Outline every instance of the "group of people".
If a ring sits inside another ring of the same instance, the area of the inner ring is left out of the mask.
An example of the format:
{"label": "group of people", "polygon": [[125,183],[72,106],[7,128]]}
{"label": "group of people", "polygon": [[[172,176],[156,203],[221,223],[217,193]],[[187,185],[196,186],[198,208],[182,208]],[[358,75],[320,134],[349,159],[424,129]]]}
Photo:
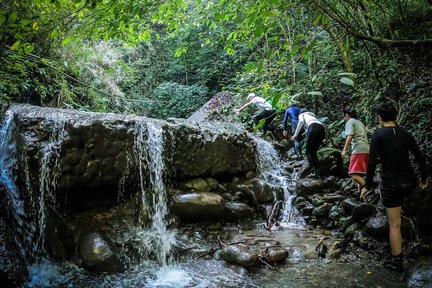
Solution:
{"label": "group of people", "polygon": [[[374,132],[369,145],[366,127],[357,117],[355,109],[344,109],[342,113],[345,124],[346,139],[341,154],[344,159],[351,149],[348,173],[357,184],[361,199],[366,201],[365,195],[377,186],[373,179],[378,162],[382,168],[381,181],[379,189],[389,225],[389,238],[391,253],[384,261],[384,266],[393,270],[402,271],[403,267],[401,224],[401,208],[404,197],[410,194],[417,188],[417,178],[410,161],[410,151],[418,164],[421,178],[420,186],[423,190],[428,184],[426,166],[426,161],[419,148],[413,136],[397,124],[398,111],[392,104],[386,103],[379,106],[376,111],[378,116],[381,128]],[[283,124],[284,128],[283,135],[288,136],[287,122],[289,118],[291,125],[291,139],[294,143],[294,150],[297,155],[302,156],[300,142],[301,132],[304,128],[306,134],[305,149],[307,159],[312,170],[312,176],[319,176],[319,163],[317,152],[325,137],[325,128],[322,122],[312,113],[303,108],[298,107],[294,101],[285,111]],[[235,111],[240,111],[252,104],[256,104],[262,112],[253,118],[256,125],[262,119],[266,119],[263,128],[265,134],[276,113],[271,104],[263,98],[251,93],[248,97],[248,102],[242,107]]]}

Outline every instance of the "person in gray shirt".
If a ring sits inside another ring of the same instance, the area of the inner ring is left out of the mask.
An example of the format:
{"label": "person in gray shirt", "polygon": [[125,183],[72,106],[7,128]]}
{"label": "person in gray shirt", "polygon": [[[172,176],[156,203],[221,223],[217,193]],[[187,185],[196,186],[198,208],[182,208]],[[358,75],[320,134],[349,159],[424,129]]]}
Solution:
{"label": "person in gray shirt", "polygon": [[357,118],[357,114],[355,110],[350,108],[345,108],[343,111],[343,118],[346,123],[345,126],[346,141],[342,151],[341,152],[342,159],[344,159],[351,145],[351,153],[349,166],[348,173],[353,180],[357,183],[358,189],[358,193],[365,184],[364,175],[365,177],[366,173],[369,155],[369,146],[367,138],[367,131],[364,124],[359,120]]}

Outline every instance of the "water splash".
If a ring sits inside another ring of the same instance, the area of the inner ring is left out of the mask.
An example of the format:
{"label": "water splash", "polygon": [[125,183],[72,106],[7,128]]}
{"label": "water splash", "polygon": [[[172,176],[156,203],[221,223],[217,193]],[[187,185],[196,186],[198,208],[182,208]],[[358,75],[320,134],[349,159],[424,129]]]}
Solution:
{"label": "water splash", "polygon": [[[167,230],[165,219],[168,213],[166,190],[164,180],[165,163],[163,150],[164,144],[163,129],[159,123],[148,121],[145,125],[138,121],[136,127],[135,148],[138,162],[140,177],[140,199],[143,211],[151,218],[151,228],[142,232],[143,239],[150,250],[155,253],[158,261],[162,266],[166,266],[174,262],[170,254],[171,246],[175,239],[174,233]],[[148,175],[148,183],[146,183],[146,172]],[[148,186],[148,191],[145,190]]]}
{"label": "water splash", "polygon": [[296,208],[292,205],[293,197],[291,191],[296,180],[296,175],[288,175],[281,160],[281,157],[271,143],[255,136],[251,135],[250,137],[255,141],[257,148],[257,155],[258,173],[263,180],[283,189],[284,193],[284,202],[281,214],[280,226],[283,228],[302,228],[305,226],[305,222]]}

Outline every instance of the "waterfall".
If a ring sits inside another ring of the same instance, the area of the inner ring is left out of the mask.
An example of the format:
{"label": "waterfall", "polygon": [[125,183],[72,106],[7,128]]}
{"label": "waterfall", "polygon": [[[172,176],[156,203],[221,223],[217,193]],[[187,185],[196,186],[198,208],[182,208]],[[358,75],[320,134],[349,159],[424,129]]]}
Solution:
{"label": "waterfall", "polygon": [[[164,179],[165,163],[164,156],[164,144],[163,129],[159,123],[150,121],[145,124],[137,122],[135,132],[135,149],[138,161],[140,181],[140,199],[143,211],[147,215],[151,217],[151,227],[142,233],[142,236],[146,238],[145,242],[156,256],[158,261],[162,266],[166,266],[172,262],[172,258],[170,253],[171,247],[175,237],[174,233],[167,230],[165,219],[168,213],[166,189]],[[146,183],[146,173],[148,173],[148,183]]]}
{"label": "waterfall", "polygon": [[17,239],[21,254],[25,256],[25,247],[28,246],[31,241],[25,232],[31,229],[26,224],[24,205],[24,203],[21,198],[19,190],[15,183],[15,180],[13,175],[13,171],[17,162],[16,157],[16,144],[12,134],[15,127],[13,120],[14,116],[11,111],[7,111],[0,130],[0,182],[5,186],[8,204],[7,206],[15,224],[15,228],[24,239]]}
{"label": "waterfall", "polygon": [[[27,158],[25,155],[17,155],[15,138],[13,136],[13,132],[15,128],[12,111],[7,111],[0,132],[0,181],[5,186],[6,190],[9,211],[15,224],[17,243],[20,248],[22,255],[29,255],[31,259],[35,260],[42,256],[46,256],[45,241],[46,216],[47,200],[51,201],[51,205],[55,203],[53,194],[58,178],[59,147],[61,142],[67,137],[63,124],[54,126],[50,132],[50,136],[47,144],[41,150],[41,159],[39,169],[39,192],[36,196],[30,181],[30,176]],[[23,171],[25,176],[24,191],[20,191],[15,182],[15,178],[13,174],[18,169],[17,164],[18,156],[22,158],[24,166]]]}
{"label": "waterfall", "polygon": [[46,215],[47,201],[49,201],[51,205],[55,205],[55,195],[54,195],[58,179],[60,175],[59,170],[60,150],[61,144],[68,136],[68,135],[65,129],[65,124],[56,122],[52,127],[49,139],[47,143],[40,152],[42,157],[39,167],[39,204],[37,221],[38,219],[38,225],[37,238],[32,250],[32,254],[46,255],[45,242]]}
{"label": "waterfall", "polygon": [[292,204],[293,197],[292,193],[296,179],[296,175],[289,175],[285,170],[280,156],[271,143],[255,136],[251,135],[255,142],[257,147],[257,155],[258,173],[264,180],[276,186],[282,187],[284,192],[284,199],[283,208],[281,212],[281,227],[286,228],[294,228],[303,227],[305,224],[304,220],[300,215],[297,210]]}

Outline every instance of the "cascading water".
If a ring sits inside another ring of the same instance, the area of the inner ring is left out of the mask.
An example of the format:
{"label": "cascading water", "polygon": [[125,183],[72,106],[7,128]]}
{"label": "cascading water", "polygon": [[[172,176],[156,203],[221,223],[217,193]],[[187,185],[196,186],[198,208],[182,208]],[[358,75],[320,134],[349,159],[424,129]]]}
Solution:
{"label": "cascading water", "polygon": [[264,180],[275,185],[283,188],[284,194],[284,202],[281,217],[281,226],[285,228],[293,228],[302,227],[306,224],[303,219],[299,214],[295,207],[292,204],[293,196],[291,192],[294,187],[295,181],[294,177],[287,175],[280,157],[278,153],[271,143],[255,136],[251,136],[257,144],[257,156],[258,172]]}
{"label": "cascading water", "polygon": [[[167,230],[165,219],[168,213],[166,190],[164,182],[164,177],[165,165],[163,149],[164,145],[163,128],[157,123],[149,122],[145,123],[137,122],[135,133],[135,149],[138,161],[140,177],[140,198],[144,212],[151,217],[151,228],[143,231],[142,236],[148,238],[146,242],[152,252],[156,254],[158,262],[164,267],[173,262],[170,252],[172,243],[174,242],[175,236],[173,232]],[[149,174],[147,187],[145,172]],[[148,191],[145,190],[148,186]]]}
{"label": "cascading water", "polygon": [[6,188],[6,192],[8,203],[9,212],[12,216],[17,232],[24,239],[19,239],[18,242],[21,254],[25,255],[25,246],[30,246],[29,242],[31,241],[27,235],[29,235],[25,232],[31,230],[26,223],[25,218],[24,203],[21,198],[19,190],[14,181],[13,171],[16,164],[16,146],[15,141],[13,138],[12,132],[15,126],[13,120],[13,114],[11,111],[7,111],[0,131],[0,180]]}
{"label": "cascading water", "polygon": [[[20,248],[22,255],[28,255],[33,261],[37,260],[46,255],[45,242],[46,212],[47,199],[49,198],[52,204],[55,202],[53,193],[58,179],[59,149],[61,144],[67,136],[63,123],[53,126],[48,142],[41,151],[41,159],[39,169],[39,190],[37,196],[33,191],[30,179],[27,158],[23,156],[25,183],[25,191],[21,191],[16,184],[13,174],[16,169],[17,157],[16,145],[13,133],[15,126],[13,122],[13,111],[8,111],[5,116],[2,127],[0,131],[0,180],[6,188],[10,212],[14,219],[17,238],[17,242]],[[28,203],[25,203],[23,192],[28,196]]]}
{"label": "cascading water", "polygon": [[65,124],[57,121],[56,125],[51,126],[52,130],[47,144],[43,147],[41,152],[42,156],[39,168],[39,196],[38,218],[38,225],[37,238],[32,250],[33,255],[39,254],[43,256],[46,255],[45,240],[46,218],[47,201],[49,201],[51,205],[55,206],[55,196],[54,194],[59,177],[60,148],[62,143],[68,136],[68,135],[65,129]]}

